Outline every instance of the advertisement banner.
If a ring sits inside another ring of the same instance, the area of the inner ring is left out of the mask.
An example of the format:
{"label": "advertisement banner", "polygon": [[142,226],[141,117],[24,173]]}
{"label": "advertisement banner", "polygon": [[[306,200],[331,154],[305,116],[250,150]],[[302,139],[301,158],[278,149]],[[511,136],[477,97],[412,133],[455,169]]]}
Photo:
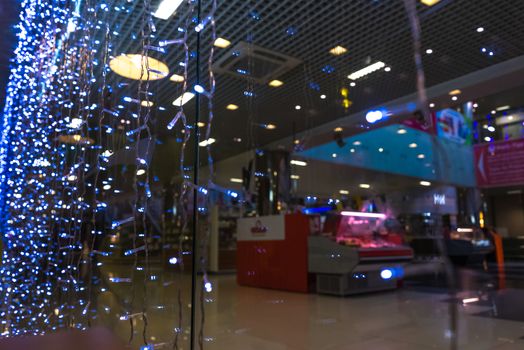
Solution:
{"label": "advertisement banner", "polygon": [[472,121],[468,114],[464,115],[456,110],[450,109],[445,109],[436,113],[436,118],[437,136],[445,138],[461,144],[470,145],[472,142],[471,132],[472,128]]}
{"label": "advertisement banner", "polygon": [[524,185],[524,139],[519,139],[486,144],[474,145],[475,165],[475,170],[478,187],[490,187],[514,185]]}

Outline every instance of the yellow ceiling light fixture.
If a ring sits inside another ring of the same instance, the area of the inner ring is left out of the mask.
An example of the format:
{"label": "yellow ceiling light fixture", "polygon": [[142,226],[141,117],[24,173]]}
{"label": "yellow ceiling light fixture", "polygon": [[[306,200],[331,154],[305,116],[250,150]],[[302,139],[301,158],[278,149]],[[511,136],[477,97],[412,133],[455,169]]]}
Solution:
{"label": "yellow ceiling light fixture", "polygon": [[334,130],[334,132],[342,132],[343,130],[343,128],[341,127],[336,127]]}
{"label": "yellow ceiling light fixture", "polygon": [[451,90],[449,93],[449,95],[453,96],[458,95],[462,93],[460,89],[453,89],[455,90]]}
{"label": "yellow ceiling light fixture", "polygon": [[274,87],[279,87],[283,85],[285,83],[283,82],[275,79],[275,80],[270,81],[268,84],[269,86]]}
{"label": "yellow ceiling light fixture", "polygon": [[154,102],[150,101],[142,100],[144,101],[140,101],[142,102],[140,103],[142,107],[146,107],[147,108],[152,107],[154,104]]}
{"label": "yellow ceiling light fixture", "polygon": [[231,45],[231,42],[229,40],[219,37],[215,40],[214,45],[215,46],[221,48],[226,48]]}
{"label": "yellow ceiling light fixture", "polygon": [[185,81],[185,78],[182,76],[177,74],[173,74],[170,78],[170,81],[177,83],[181,83]]}
{"label": "yellow ceiling light fixture", "polygon": [[202,122],[198,122],[197,125],[197,126],[201,128],[206,126],[206,123]]}
{"label": "yellow ceiling light fixture", "polygon": [[109,66],[114,73],[126,78],[136,80],[148,80],[150,81],[163,79],[169,75],[169,69],[167,65],[161,61],[150,57],[138,54],[123,54],[110,59]]}
{"label": "yellow ceiling light fixture", "polygon": [[420,0],[421,3],[427,6],[432,6],[438,3],[439,2],[441,1],[439,0]]}
{"label": "yellow ceiling light fixture", "polygon": [[238,109],[239,107],[238,105],[232,104],[228,104],[226,107],[226,109],[233,111]]}
{"label": "yellow ceiling light fixture", "polygon": [[337,46],[329,50],[329,53],[336,56],[339,56],[344,54],[347,53],[348,50],[345,48],[339,45],[337,45]]}
{"label": "yellow ceiling light fixture", "polygon": [[265,127],[267,130],[272,130],[276,129],[276,125],[272,124],[266,124]]}

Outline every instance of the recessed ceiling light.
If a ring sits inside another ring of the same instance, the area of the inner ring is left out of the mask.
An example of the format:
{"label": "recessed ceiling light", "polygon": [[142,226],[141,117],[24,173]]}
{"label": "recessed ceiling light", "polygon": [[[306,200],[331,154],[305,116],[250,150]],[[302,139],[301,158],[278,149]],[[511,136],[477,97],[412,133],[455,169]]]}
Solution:
{"label": "recessed ceiling light", "polygon": [[397,131],[398,134],[406,134],[407,132],[407,130],[403,128],[399,129]]}
{"label": "recessed ceiling light", "polygon": [[360,189],[361,188],[368,189],[371,187],[369,184],[363,183],[361,184],[359,184]]}
{"label": "recessed ceiling light", "polygon": [[230,178],[230,182],[235,183],[243,183],[243,180],[239,178]]}
{"label": "recessed ceiling light", "polygon": [[484,136],[484,141],[489,142],[492,140],[491,137],[487,136],[485,138]]}
{"label": "recessed ceiling light", "polygon": [[236,110],[240,107],[238,105],[232,104],[228,104],[226,107],[226,109],[230,110],[234,111],[232,110]]}
{"label": "recessed ceiling light", "polygon": [[123,54],[111,59],[109,63],[110,69],[115,73],[126,78],[136,80],[157,80],[165,78],[169,75],[169,70],[166,64],[156,59],[138,54]]}
{"label": "recessed ceiling light", "polygon": [[147,172],[146,171],[145,169],[139,169],[138,171],[137,169],[136,175],[139,176],[143,175]]}
{"label": "recessed ceiling light", "polygon": [[409,148],[416,148],[418,145],[415,143],[411,143],[410,145],[409,143]]}
{"label": "recessed ceiling light", "polygon": [[111,185],[109,184],[107,184],[103,186],[104,191],[105,190],[107,190],[111,189]]}
{"label": "recessed ceiling light", "polygon": [[496,128],[495,130],[495,127],[491,126],[489,126],[488,125],[487,130],[491,132],[495,132]]}
{"label": "recessed ceiling light", "polygon": [[457,95],[461,94],[461,90],[459,89],[453,89],[455,90],[451,90],[449,93],[449,95]]}
{"label": "recessed ceiling light", "polygon": [[327,96],[323,94],[324,95],[320,95],[321,100],[322,99],[326,99]]}
{"label": "recessed ceiling light", "polygon": [[183,0],[163,0],[160,4],[156,11],[156,12],[153,13],[153,16],[161,19],[166,20],[174,14],[178,8],[183,2]]}
{"label": "recessed ceiling light", "polygon": [[438,3],[439,2],[441,1],[439,0],[420,0],[422,4],[429,6],[432,6]]}
{"label": "recessed ceiling light", "polygon": [[201,141],[200,143],[199,141],[199,146],[201,147],[205,147],[210,145],[216,142],[217,141],[213,138],[209,138],[209,139]]}
{"label": "recessed ceiling light", "polygon": [[418,154],[417,158],[422,159],[426,158],[425,157],[425,155],[423,154]]}
{"label": "recessed ceiling light", "polygon": [[184,82],[185,79],[184,78],[182,75],[174,74],[170,77],[170,81],[178,83]]}
{"label": "recessed ceiling light", "polygon": [[152,107],[154,104],[154,102],[150,101],[143,100],[142,102],[141,100],[141,106],[144,107]]}
{"label": "recessed ceiling light", "polygon": [[350,150],[351,153],[354,153],[355,151],[354,147],[353,149],[352,147]]}
{"label": "recessed ceiling light", "polygon": [[197,125],[199,127],[205,127],[206,125],[206,123],[202,122],[198,122]]}
{"label": "recessed ceiling light", "polygon": [[384,71],[388,72],[391,71],[391,67],[386,67],[385,66]]}
{"label": "recessed ceiling light", "polygon": [[341,127],[336,127],[334,130],[334,132],[342,132],[343,130],[343,128]]}
{"label": "recessed ceiling light", "polygon": [[365,76],[369,74],[385,67],[385,63],[380,61],[378,61],[357,71],[352,73],[347,76],[351,80],[356,80]]}
{"label": "recessed ceiling light", "polygon": [[300,176],[298,175],[293,174],[289,177],[291,177],[291,179],[296,180],[300,179]]}
{"label": "recessed ceiling light", "polygon": [[452,96],[452,98],[451,98],[453,101],[457,101],[458,99],[458,97],[456,96]]}
{"label": "recessed ceiling light", "polygon": [[380,147],[379,149],[378,147],[378,150],[381,154],[384,150],[384,148]]}
{"label": "recessed ceiling light", "polygon": [[338,56],[343,54],[347,52],[348,50],[345,48],[339,45],[329,50],[329,54],[330,53],[333,55]]}
{"label": "recessed ceiling light", "polygon": [[357,146],[361,145],[361,141],[355,141],[354,140],[353,145]]}
{"label": "recessed ceiling light", "polygon": [[347,190],[339,190],[339,193],[343,195],[348,195],[349,193],[349,191]]}
{"label": "recessed ceiling light", "polygon": [[492,114],[496,114],[496,110],[492,110],[491,113]]}
{"label": "recessed ceiling light", "polygon": [[292,160],[291,159],[290,164],[298,166],[307,166],[307,162],[298,160]]}
{"label": "recessed ceiling light", "polygon": [[295,108],[296,110],[300,110],[301,108],[301,106],[300,105],[296,105]]}
{"label": "recessed ceiling light", "polygon": [[337,156],[337,154],[336,153],[332,153],[332,158],[336,158]]}
{"label": "recessed ceiling light", "polygon": [[431,182],[427,181],[420,181],[420,183],[419,181],[420,185],[425,186],[431,186]]}
{"label": "recessed ceiling light", "polygon": [[355,87],[356,85],[356,83],[355,82],[351,82],[350,85],[351,87]]}
{"label": "recessed ceiling light", "polygon": [[221,48],[226,48],[231,45],[231,42],[229,40],[219,37],[215,40],[214,45],[215,46]]}
{"label": "recessed ceiling light", "polygon": [[242,139],[237,137],[238,138],[233,138],[233,141],[238,143],[242,142]]}
{"label": "recessed ceiling light", "polygon": [[185,93],[176,99],[174,100],[172,104],[175,106],[181,107],[182,106],[188,102],[193,98],[194,98],[195,94],[190,92],[185,92]]}
{"label": "recessed ceiling light", "polygon": [[428,55],[433,53],[433,50],[432,49],[428,49],[424,52],[426,52],[427,55],[428,53]]}
{"label": "recessed ceiling light", "polygon": [[266,124],[265,127],[267,130],[272,130],[276,129],[276,125],[272,124]]}
{"label": "recessed ceiling light", "polygon": [[478,106],[477,102],[476,104],[475,102],[473,105],[474,108],[477,108]]}
{"label": "recessed ceiling light", "polygon": [[498,107],[497,106],[496,111],[503,111],[507,110],[511,108],[509,105],[506,105]]}
{"label": "recessed ceiling light", "polygon": [[283,85],[284,83],[284,82],[274,79],[276,80],[271,80],[268,84],[269,86],[274,87],[279,87]]}
{"label": "recessed ceiling light", "polygon": [[430,103],[429,106],[430,108],[434,108],[435,106],[435,104],[434,103]]}
{"label": "recessed ceiling light", "polygon": [[480,33],[484,31],[484,28],[483,27],[479,27],[475,30],[479,33]]}

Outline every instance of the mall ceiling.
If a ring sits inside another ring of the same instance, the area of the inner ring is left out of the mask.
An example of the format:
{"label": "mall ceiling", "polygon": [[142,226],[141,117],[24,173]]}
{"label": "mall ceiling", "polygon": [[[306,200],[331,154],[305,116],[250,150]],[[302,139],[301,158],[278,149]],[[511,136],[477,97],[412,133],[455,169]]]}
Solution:
{"label": "mall ceiling", "polygon": [[[232,56],[234,47],[242,42],[299,60],[300,64],[283,74],[269,77],[285,83],[277,89],[253,80],[217,73],[217,93],[214,101],[215,121],[211,136],[217,140],[214,146],[214,157],[219,159],[290,136],[294,134],[415,92],[416,81],[411,31],[402,0],[271,0],[257,1],[235,0],[218,0],[218,9],[216,17],[217,35],[232,42],[228,48],[217,48],[215,62]],[[432,7],[416,2],[421,24],[423,61],[427,86],[432,86],[524,54],[524,1],[490,0],[442,0]],[[109,0],[110,8],[128,9],[114,12],[110,17],[116,34],[112,35],[113,55],[142,52],[142,41],[133,39],[141,29],[144,0]],[[164,79],[149,84],[156,107],[166,107],[165,111],[156,110],[159,122],[157,128],[164,139],[174,136],[174,132],[164,128],[177,112],[171,102],[180,95],[181,85]],[[179,27],[183,27],[188,8],[185,3],[170,20],[155,19],[156,32],[150,44],[157,46],[160,40],[180,38]],[[180,47],[168,46],[165,54],[150,50],[148,54],[167,63],[171,73],[181,73],[179,62],[183,60]],[[389,71],[382,69],[356,80],[356,86],[352,87],[348,75],[378,61],[384,62]],[[137,85],[111,73],[109,79],[130,83],[115,94],[116,98],[133,95]],[[270,67],[257,59],[249,59],[245,68],[265,73]],[[206,61],[210,46],[209,29],[203,32],[202,62]],[[351,107],[343,108],[340,90],[348,87]],[[339,45],[347,49],[346,53],[337,56],[330,54],[329,50]],[[203,14],[209,13],[211,0],[203,0]],[[226,110],[227,104],[235,104],[240,107],[235,111]],[[195,51],[196,36],[192,33],[190,48]],[[190,78],[195,79],[194,58],[192,58]],[[260,126],[269,123],[276,125],[276,129],[268,130]],[[151,0],[151,8],[157,8],[161,0]],[[191,103],[186,108],[191,119],[194,113]],[[252,93],[254,97],[246,97],[245,91]],[[17,1],[9,0],[12,8]],[[235,142],[233,138],[240,138],[243,142]]]}

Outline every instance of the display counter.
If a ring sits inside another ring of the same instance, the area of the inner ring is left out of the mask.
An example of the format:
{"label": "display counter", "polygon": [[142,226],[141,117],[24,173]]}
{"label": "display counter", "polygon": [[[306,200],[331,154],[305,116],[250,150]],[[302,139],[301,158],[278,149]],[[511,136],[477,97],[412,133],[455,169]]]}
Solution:
{"label": "display counter", "polygon": [[379,213],[366,213],[345,211],[338,215],[332,215],[327,218],[321,234],[309,237],[309,272],[316,275],[316,291],[320,293],[340,295],[345,295],[384,290],[397,288],[398,282],[403,276],[403,265],[414,257],[412,249],[404,245],[401,233],[394,230],[391,226],[386,224],[386,215]]}
{"label": "display counter", "polygon": [[387,222],[385,214],[375,213],[343,212],[339,214],[329,214],[323,224],[319,225],[319,217],[299,214],[270,216],[253,218],[243,218],[238,220],[237,245],[237,280],[240,285],[304,292],[313,291],[326,294],[345,295],[391,289],[395,289],[403,275],[403,265],[413,258],[413,251],[404,244],[401,232],[396,232]]}

